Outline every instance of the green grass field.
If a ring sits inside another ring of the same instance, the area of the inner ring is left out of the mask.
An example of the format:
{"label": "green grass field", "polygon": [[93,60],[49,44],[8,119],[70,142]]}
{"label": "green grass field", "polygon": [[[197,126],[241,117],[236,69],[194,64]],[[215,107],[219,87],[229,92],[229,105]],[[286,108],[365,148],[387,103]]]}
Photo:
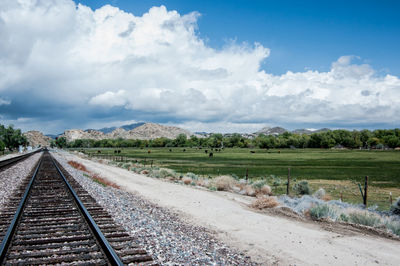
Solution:
{"label": "green grass field", "polygon": [[[263,178],[273,175],[279,177],[284,181],[287,177],[289,166],[291,170],[292,185],[297,180],[308,180],[313,191],[321,187],[325,189],[333,200],[342,197],[344,201],[355,203],[362,203],[357,183],[364,184],[364,176],[369,176],[369,206],[376,204],[380,210],[389,209],[389,193],[392,193],[393,200],[400,196],[400,151],[335,150],[315,149],[289,149],[275,150],[247,149],[225,149],[220,152],[212,151],[214,156],[210,158],[205,152],[206,149],[184,148],[160,148],[146,148],[142,149],[124,148],[119,155],[129,160],[136,160],[148,166],[152,165],[172,169],[180,173],[192,172],[198,175],[207,176],[212,176],[228,174],[234,174],[241,178],[245,177],[247,169],[249,178]],[[99,157],[114,156],[114,149],[86,149],[86,153]],[[274,194],[286,194],[286,187],[283,181],[281,186],[272,187]]]}
{"label": "green grass field", "polygon": [[[299,179],[320,179],[364,181],[364,176],[368,175],[372,184],[381,187],[400,187],[400,151],[371,151],[349,150],[301,149],[291,150],[287,149],[281,150],[239,149],[225,149],[220,152],[212,151],[214,156],[210,157],[205,153],[205,149],[186,148],[184,153],[182,148],[172,148],[170,153],[169,148],[121,149],[119,155],[144,161],[148,164],[153,160],[153,164],[176,170],[181,173],[192,172],[197,174],[214,176],[222,174],[234,174],[240,177],[244,177],[248,168],[249,178],[273,175],[280,176],[287,176],[288,168],[291,167],[291,177]],[[114,155],[114,149],[100,149],[102,154]],[[88,149],[87,153],[97,154],[97,149]]]}

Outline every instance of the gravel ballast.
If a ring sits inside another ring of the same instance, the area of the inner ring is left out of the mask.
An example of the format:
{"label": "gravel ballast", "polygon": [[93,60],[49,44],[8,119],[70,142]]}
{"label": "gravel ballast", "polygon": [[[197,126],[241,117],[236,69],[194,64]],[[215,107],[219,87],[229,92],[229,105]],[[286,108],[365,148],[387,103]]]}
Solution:
{"label": "gravel ballast", "polygon": [[42,153],[37,153],[24,160],[0,172],[0,210],[4,206],[15,189],[19,187],[23,179],[29,175],[31,171],[38,161]]}
{"label": "gravel ballast", "polygon": [[89,177],[83,175],[82,171],[77,170],[68,164],[64,158],[56,153],[52,153],[55,157],[62,165],[98,203],[112,215],[115,221],[126,229],[136,240],[136,244],[140,245],[148,251],[160,263],[164,265],[187,264],[196,265],[255,265],[248,256],[230,247],[218,240],[213,236],[214,232],[203,227],[195,226],[183,221],[178,213],[159,206],[139,196],[139,195],[110,187],[105,187],[92,181]]}

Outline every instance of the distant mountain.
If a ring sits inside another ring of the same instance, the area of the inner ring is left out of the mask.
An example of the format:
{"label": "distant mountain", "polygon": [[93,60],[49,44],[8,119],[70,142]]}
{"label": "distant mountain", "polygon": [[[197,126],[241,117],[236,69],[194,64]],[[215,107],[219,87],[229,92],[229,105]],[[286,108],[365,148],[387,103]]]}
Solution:
{"label": "distant mountain", "polygon": [[[145,124],[144,122],[138,122],[140,123],[136,123],[120,126],[122,127],[109,127],[98,129],[97,131],[103,132],[105,134],[111,133],[112,132],[118,128],[121,128],[127,131],[134,129]],[[89,130],[84,130],[86,131],[90,130],[88,129]]]}
{"label": "distant mountain", "polygon": [[29,131],[22,134],[27,137],[28,142],[30,146],[34,147],[41,146],[49,146],[52,139],[50,137],[46,136],[44,136],[41,132],[32,130],[33,131]]}
{"label": "distant mountain", "polygon": [[50,139],[55,139],[62,134],[56,134],[58,135],[52,134],[46,134],[45,136],[52,138]]}
{"label": "distant mountain", "polygon": [[313,133],[317,133],[330,131],[330,129],[328,128],[324,128],[320,129],[297,129],[292,131],[292,133],[299,134],[306,134],[308,135]]}
{"label": "distant mountain", "polygon": [[265,127],[260,130],[254,133],[254,134],[259,135],[259,134],[270,135],[277,135],[282,134],[286,132],[288,132],[289,131],[281,127]]}
{"label": "distant mountain", "polygon": [[77,139],[93,139],[97,140],[108,139],[116,139],[120,138],[125,139],[139,139],[146,140],[153,139],[163,137],[167,138],[172,139],[176,138],[179,134],[183,134],[189,137],[193,134],[186,130],[177,127],[169,126],[165,126],[157,124],[149,123],[145,123],[140,126],[138,126],[130,130],[126,130],[123,128],[117,128],[111,132],[106,134],[100,131],[91,129],[83,131],[84,130],[76,129],[66,130],[62,136],[64,137],[69,141],[73,141]]}

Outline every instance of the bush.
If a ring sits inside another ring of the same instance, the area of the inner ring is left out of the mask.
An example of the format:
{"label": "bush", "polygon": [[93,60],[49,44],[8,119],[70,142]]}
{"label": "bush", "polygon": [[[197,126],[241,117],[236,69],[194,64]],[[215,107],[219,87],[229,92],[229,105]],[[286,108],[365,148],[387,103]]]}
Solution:
{"label": "bush", "polygon": [[245,185],[244,190],[245,193],[244,194],[248,196],[255,196],[256,194],[256,192],[253,187],[249,185]]}
{"label": "bush", "polygon": [[261,190],[261,189],[265,184],[266,186],[266,181],[262,180],[259,180],[255,181],[252,185],[255,190]]}
{"label": "bush", "polygon": [[342,213],[341,213],[339,217],[339,220],[345,222],[349,222],[349,218],[346,214]]}
{"label": "bush", "polygon": [[398,221],[387,221],[385,224],[386,227],[393,233],[399,236],[400,236],[400,222]]}
{"label": "bush", "polygon": [[220,191],[227,191],[231,190],[236,183],[236,182],[232,177],[228,176],[218,176],[212,180],[212,186],[214,186]]}
{"label": "bush", "polygon": [[396,201],[391,207],[391,209],[390,209],[393,214],[400,215],[400,196]]}
{"label": "bush", "polygon": [[161,178],[165,178],[169,176],[173,176],[169,171],[165,169],[161,169],[159,172]]}
{"label": "bush", "polygon": [[295,184],[293,188],[294,191],[298,194],[303,195],[307,195],[311,194],[311,189],[310,191],[309,185],[307,181],[300,181],[300,182]]}
{"label": "bush", "polygon": [[192,180],[192,179],[188,177],[184,177],[183,179],[183,183],[186,185],[187,185],[191,184]]}
{"label": "bush", "polygon": [[235,174],[231,174],[231,175],[235,180],[239,180],[239,177]]}
{"label": "bush", "polygon": [[258,209],[273,208],[279,205],[279,204],[276,197],[258,197],[251,205],[251,207]]}
{"label": "bush", "polygon": [[378,226],[381,224],[382,224],[382,220],[380,216],[376,214],[367,212],[368,211],[356,211],[349,213],[349,221],[356,224],[359,224],[373,227]]}
{"label": "bush", "polygon": [[337,216],[337,213],[335,208],[334,207],[327,204],[318,204],[320,205],[316,205],[310,208],[309,211],[311,218],[318,220],[322,218],[329,218],[333,220],[335,220]]}
{"label": "bush", "polygon": [[186,174],[187,177],[192,179],[193,180],[198,180],[198,176],[196,174],[189,172]]}
{"label": "bush", "polygon": [[129,163],[127,163],[123,165],[123,168],[130,170],[129,169],[131,166],[131,164]]}
{"label": "bush", "polygon": [[315,197],[319,199],[323,199],[325,197],[326,193],[324,189],[323,188],[319,188],[313,195]]}

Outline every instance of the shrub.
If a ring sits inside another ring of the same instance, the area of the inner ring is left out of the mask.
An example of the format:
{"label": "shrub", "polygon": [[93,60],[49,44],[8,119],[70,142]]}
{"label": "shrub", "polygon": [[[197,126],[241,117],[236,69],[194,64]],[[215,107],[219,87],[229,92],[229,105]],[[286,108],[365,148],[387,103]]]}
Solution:
{"label": "shrub", "polygon": [[353,223],[358,224],[374,227],[375,226],[379,226],[381,223],[382,225],[382,220],[380,216],[376,214],[367,212],[368,211],[355,211],[350,213],[349,214],[349,221]]}
{"label": "shrub", "polygon": [[248,185],[247,184],[244,188],[245,193],[244,194],[248,196],[255,196],[256,194],[256,192],[252,186]]}
{"label": "shrub", "polygon": [[239,180],[239,177],[235,174],[234,173],[230,175],[236,180]]}
{"label": "shrub", "polygon": [[399,236],[400,236],[400,222],[398,221],[387,221],[385,224],[386,227],[393,233]]}
{"label": "shrub", "polygon": [[184,177],[183,179],[183,183],[186,185],[189,185],[192,181],[192,179],[188,177]]}
{"label": "shrub", "polygon": [[399,199],[398,197],[396,201],[391,207],[391,209],[390,209],[393,214],[395,214],[400,215],[400,196]]}
{"label": "shrub", "polygon": [[212,186],[214,186],[220,191],[228,191],[232,189],[236,182],[232,177],[228,176],[218,176],[212,180]]}
{"label": "shrub", "polygon": [[161,171],[155,170],[151,170],[150,175],[151,176],[155,178],[162,178],[160,172]]}
{"label": "shrub", "polygon": [[128,169],[128,171],[131,165],[130,163],[127,163],[123,165],[123,168]]}
{"label": "shrub", "polygon": [[252,185],[255,190],[261,190],[261,189],[266,183],[266,181],[262,180],[258,180],[256,181],[252,184]]}
{"label": "shrub", "polygon": [[217,188],[213,186],[211,186],[210,185],[209,190],[213,191],[217,191]]}
{"label": "shrub", "polygon": [[261,193],[265,195],[269,195],[273,194],[271,192],[271,187],[267,185],[264,185],[260,190]]}
{"label": "shrub", "polygon": [[165,178],[169,176],[173,176],[169,171],[165,169],[161,169],[159,172],[161,178]]}
{"label": "shrub", "polygon": [[300,182],[295,184],[293,188],[293,189],[297,194],[304,195],[309,195],[311,192],[309,185],[307,181],[300,181]]}
{"label": "shrub", "polygon": [[341,213],[339,217],[339,220],[345,222],[349,222],[349,218],[345,213]]}
{"label": "shrub", "polygon": [[198,176],[196,174],[189,172],[186,174],[187,177],[192,179],[193,180],[198,180]]}
{"label": "shrub", "polygon": [[277,201],[276,197],[258,197],[251,205],[251,207],[258,209],[273,208],[279,205],[278,201]]}
{"label": "shrub", "polygon": [[337,213],[334,207],[327,204],[318,204],[320,205],[316,205],[310,208],[309,211],[311,218],[318,220],[322,218],[329,218],[333,220],[335,220],[337,216]]}
{"label": "shrub", "polygon": [[323,188],[319,188],[313,195],[315,197],[319,199],[323,199],[326,194],[325,190]]}

